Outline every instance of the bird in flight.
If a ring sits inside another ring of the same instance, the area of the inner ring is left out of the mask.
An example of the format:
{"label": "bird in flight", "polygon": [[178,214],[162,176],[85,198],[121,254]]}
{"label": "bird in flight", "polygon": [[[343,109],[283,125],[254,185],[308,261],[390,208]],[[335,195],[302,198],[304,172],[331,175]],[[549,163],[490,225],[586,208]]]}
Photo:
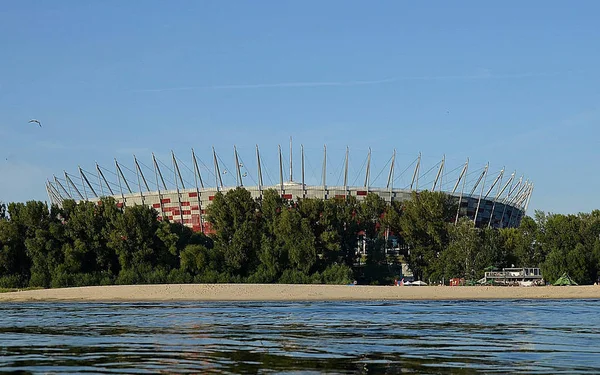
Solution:
{"label": "bird in flight", "polygon": [[41,122],[35,119],[32,119],[28,122],[31,123],[36,123],[41,127],[42,127]]}

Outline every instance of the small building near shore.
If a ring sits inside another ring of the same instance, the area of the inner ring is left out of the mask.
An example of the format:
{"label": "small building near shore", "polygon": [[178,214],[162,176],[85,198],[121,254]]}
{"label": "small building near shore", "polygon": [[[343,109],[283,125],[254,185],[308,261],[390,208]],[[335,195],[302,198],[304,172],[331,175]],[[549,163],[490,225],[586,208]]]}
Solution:
{"label": "small building near shore", "polygon": [[501,285],[523,285],[527,286],[532,285],[543,285],[543,277],[539,268],[503,268],[502,271],[496,271],[486,272],[484,277],[481,281],[484,283],[491,283]]}

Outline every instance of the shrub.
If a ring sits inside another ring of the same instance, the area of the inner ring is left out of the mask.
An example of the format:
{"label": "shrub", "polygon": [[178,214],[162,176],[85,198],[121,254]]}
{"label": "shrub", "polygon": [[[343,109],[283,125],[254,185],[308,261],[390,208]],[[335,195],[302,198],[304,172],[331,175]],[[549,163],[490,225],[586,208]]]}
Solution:
{"label": "shrub", "polygon": [[109,285],[113,285],[115,282],[115,276],[110,272],[102,272],[99,277],[100,281],[100,285],[104,285],[102,286]]}
{"label": "shrub", "polygon": [[353,279],[353,272],[351,268],[344,264],[333,264],[328,267],[323,271],[322,276],[323,282],[327,284],[342,284],[342,285],[351,283]]}
{"label": "shrub", "polygon": [[283,273],[279,280],[279,283],[288,284],[307,284],[311,281],[309,276],[298,270],[290,269],[286,269]]}
{"label": "shrub", "polygon": [[144,282],[148,284],[163,284],[167,282],[169,274],[166,269],[162,268],[158,268],[147,274],[146,275]]}
{"label": "shrub", "polygon": [[[70,273],[65,265],[61,263],[54,271],[52,275],[51,283],[51,287],[53,288],[70,287],[74,286],[74,279],[73,274]],[[33,274],[32,277],[33,279]]]}
{"label": "shrub", "polygon": [[51,278],[48,272],[32,272],[29,282],[29,286],[32,287],[42,287],[47,288],[51,286]]}
{"label": "shrub", "polygon": [[261,265],[254,273],[247,278],[247,283],[272,283],[277,279],[277,275],[272,271]]}
{"label": "shrub", "polygon": [[122,270],[119,274],[115,282],[115,284],[120,285],[131,285],[140,283],[141,281],[138,273],[133,270]]}
{"label": "shrub", "polygon": [[172,269],[168,276],[168,282],[177,284],[190,283],[194,280],[193,276],[189,273],[181,269]]}
{"label": "shrub", "polygon": [[220,275],[217,271],[213,270],[208,270],[196,276],[195,276],[193,281],[196,283],[217,283]]}
{"label": "shrub", "polygon": [[98,285],[100,277],[96,274],[80,273],[73,275],[70,280],[72,286],[80,287],[81,286],[87,286]]}
{"label": "shrub", "polygon": [[23,286],[24,286],[23,280],[22,279],[20,275],[6,275],[8,276],[4,276],[0,277],[0,288],[8,288],[6,289],[19,288]]}

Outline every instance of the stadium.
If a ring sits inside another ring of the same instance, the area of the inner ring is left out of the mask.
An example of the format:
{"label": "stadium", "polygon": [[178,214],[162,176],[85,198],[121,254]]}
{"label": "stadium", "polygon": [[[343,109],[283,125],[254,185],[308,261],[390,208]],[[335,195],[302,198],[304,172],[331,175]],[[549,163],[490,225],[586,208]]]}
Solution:
{"label": "stadium", "polygon": [[[317,153],[318,163],[322,165],[317,173],[311,167],[312,179],[307,177],[307,159],[304,146],[300,147],[299,169],[294,170],[293,147],[290,139],[289,154],[285,158],[280,145],[274,159],[277,172],[272,174],[262,159],[258,144],[253,152],[254,165],[245,165],[237,148],[233,147],[234,168],[229,169],[213,147],[207,164],[193,150],[187,163],[171,152],[166,163],[153,153],[147,165],[134,155],[133,164],[129,166],[114,159],[114,167],[106,168],[96,163],[93,172],[78,167],[76,174],[65,172],[46,181],[46,189],[51,203],[60,206],[66,200],[99,202],[102,197],[112,196],[119,206],[146,205],[157,210],[160,220],[182,223],[196,231],[211,233],[211,225],[206,221],[205,213],[216,193],[242,187],[250,191],[253,197],[260,198],[266,189],[276,189],[284,199],[293,200],[308,198],[331,199],[353,197],[360,201],[370,193],[376,194],[388,202],[409,200],[412,194],[423,190],[442,191],[455,198],[458,206],[455,221],[466,216],[479,227],[505,228],[518,226],[527,209],[534,185],[522,176],[517,178],[515,171],[509,176],[502,167],[497,173],[491,171],[489,164],[474,168],[467,160],[450,169],[445,157],[427,169],[420,154],[409,164],[401,169],[395,149],[376,177],[372,177],[372,151],[368,149],[360,167],[350,177],[350,150],[346,148],[338,168],[331,168],[332,163],[326,146]],[[333,174],[339,176],[336,182],[330,181]],[[404,182],[404,186],[397,186],[399,180]],[[269,178],[264,184],[263,173]]]}

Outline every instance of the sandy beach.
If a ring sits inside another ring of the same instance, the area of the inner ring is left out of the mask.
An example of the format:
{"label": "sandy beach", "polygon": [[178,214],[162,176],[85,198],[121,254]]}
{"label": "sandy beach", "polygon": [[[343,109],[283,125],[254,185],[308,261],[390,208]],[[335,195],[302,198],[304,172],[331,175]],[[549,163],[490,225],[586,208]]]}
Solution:
{"label": "sandy beach", "polygon": [[312,285],[254,284],[171,284],[166,285],[100,286],[56,289],[45,289],[0,293],[0,302],[53,301],[233,301],[291,301],[314,300],[472,300],[499,299],[600,299],[600,286],[555,287],[551,286],[537,287],[496,287],[492,286],[454,287],[444,286],[416,287],[372,286]]}

